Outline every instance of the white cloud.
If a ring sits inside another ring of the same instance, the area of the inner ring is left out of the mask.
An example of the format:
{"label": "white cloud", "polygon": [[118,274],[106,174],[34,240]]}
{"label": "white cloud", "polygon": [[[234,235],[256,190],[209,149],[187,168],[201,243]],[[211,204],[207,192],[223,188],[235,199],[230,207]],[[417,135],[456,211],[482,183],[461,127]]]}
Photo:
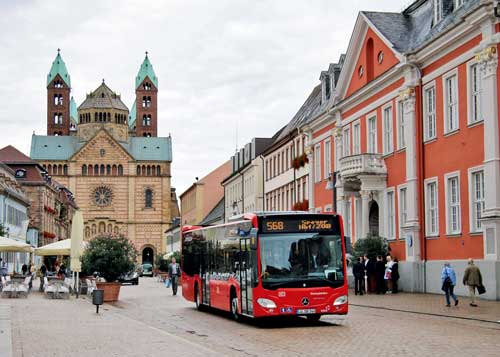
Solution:
{"label": "white cloud", "polygon": [[147,49],[159,80],[159,136],[173,133],[173,184],[181,192],[189,186],[196,176],[201,177],[230,157],[235,148],[235,132],[237,124],[240,147],[254,136],[268,137],[289,121],[317,83],[320,71],[325,69],[345,51],[359,10],[401,11],[401,4],[390,0],[371,1],[361,0],[342,2],[326,0],[306,1],[237,1],[231,0],[205,1],[172,0],[168,1],[56,1],[35,0],[20,2],[1,2],[0,69],[0,121],[2,132],[0,147],[11,144],[28,154],[32,132],[46,134],[46,76],[59,46],[69,71],[76,101],[81,103],[86,93],[96,88],[104,77],[112,89],[122,94],[123,101],[130,106],[134,98],[134,79]]}

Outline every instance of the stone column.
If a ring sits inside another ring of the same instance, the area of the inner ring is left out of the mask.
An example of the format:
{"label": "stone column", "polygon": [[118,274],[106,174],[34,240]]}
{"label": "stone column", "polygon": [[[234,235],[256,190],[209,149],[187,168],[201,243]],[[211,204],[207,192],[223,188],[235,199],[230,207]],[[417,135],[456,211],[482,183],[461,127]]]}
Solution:
{"label": "stone column", "polygon": [[484,243],[484,255],[485,259],[498,261],[500,258],[499,250],[500,246],[500,156],[499,133],[498,110],[498,93],[497,89],[498,79],[497,73],[498,63],[497,44],[485,43],[481,51],[477,54],[476,58],[480,64],[482,77],[482,88],[481,107],[484,120],[484,163],[485,207],[483,215]]}
{"label": "stone column", "polygon": [[[418,208],[417,164],[416,118],[415,103],[415,91],[413,87],[406,87],[400,94],[403,104],[403,116],[405,133],[406,155],[406,178],[407,220],[403,226],[403,233],[406,240],[406,261],[418,261],[421,259],[420,254],[420,234]],[[413,70],[407,76],[412,78]]]}
{"label": "stone column", "polygon": [[361,228],[359,237],[362,239],[366,238],[369,231],[369,202],[370,198],[369,197],[370,192],[368,191],[360,191],[361,198],[362,202],[361,215]]}

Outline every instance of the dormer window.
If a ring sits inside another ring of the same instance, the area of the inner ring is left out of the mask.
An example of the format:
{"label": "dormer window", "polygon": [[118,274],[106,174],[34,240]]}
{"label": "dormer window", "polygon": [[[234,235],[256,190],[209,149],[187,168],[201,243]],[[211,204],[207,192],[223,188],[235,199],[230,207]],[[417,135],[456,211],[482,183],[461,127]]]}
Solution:
{"label": "dormer window", "polygon": [[442,20],[443,16],[443,0],[433,0],[434,2],[434,24],[436,24]]}
{"label": "dormer window", "polygon": [[17,178],[25,178],[26,176],[26,170],[22,169],[18,169],[17,171],[16,169],[15,176]]}
{"label": "dormer window", "polygon": [[330,77],[329,75],[325,75],[324,80],[325,99],[327,100],[330,99],[331,91],[331,82]]}
{"label": "dormer window", "polygon": [[151,84],[147,82],[143,84],[143,86],[144,90],[150,91],[151,89]]}

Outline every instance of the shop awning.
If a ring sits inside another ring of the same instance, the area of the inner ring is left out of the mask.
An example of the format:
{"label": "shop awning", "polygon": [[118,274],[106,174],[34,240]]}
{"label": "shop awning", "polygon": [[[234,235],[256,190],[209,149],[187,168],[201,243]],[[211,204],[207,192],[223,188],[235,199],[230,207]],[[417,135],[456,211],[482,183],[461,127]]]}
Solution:
{"label": "shop awning", "polygon": [[8,238],[0,236],[0,252],[32,252],[34,248],[30,245],[26,243]]}

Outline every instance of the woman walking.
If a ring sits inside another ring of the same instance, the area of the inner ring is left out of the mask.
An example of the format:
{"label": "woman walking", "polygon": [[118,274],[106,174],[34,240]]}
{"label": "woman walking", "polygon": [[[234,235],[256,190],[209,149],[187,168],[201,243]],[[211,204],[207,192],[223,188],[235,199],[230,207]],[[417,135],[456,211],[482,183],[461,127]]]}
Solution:
{"label": "woman walking", "polygon": [[445,293],[446,299],[446,306],[450,308],[450,295],[454,301],[454,305],[457,306],[459,301],[453,291],[456,284],[456,274],[454,270],[447,261],[444,265],[441,276],[442,284],[442,289]]}
{"label": "woman walking", "polygon": [[392,258],[389,254],[386,258],[385,270],[384,277],[386,289],[386,291],[389,291],[389,293],[392,293],[393,289],[392,270],[393,264]]}

